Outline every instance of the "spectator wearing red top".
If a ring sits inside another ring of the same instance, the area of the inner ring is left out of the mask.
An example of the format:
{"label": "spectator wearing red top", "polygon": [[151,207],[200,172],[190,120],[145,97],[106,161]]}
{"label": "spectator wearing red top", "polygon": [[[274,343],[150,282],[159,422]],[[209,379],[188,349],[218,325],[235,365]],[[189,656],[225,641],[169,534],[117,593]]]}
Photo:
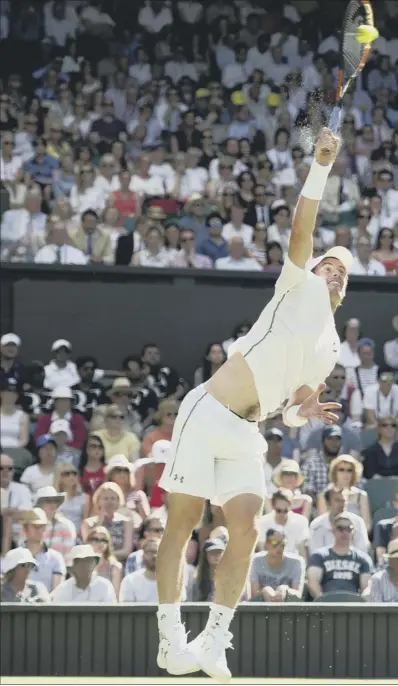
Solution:
{"label": "spectator wearing red top", "polygon": [[36,440],[41,435],[49,433],[51,424],[54,420],[65,419],[68,421],[70,429],[73,438],[67,443],[68,446],[78,449],[82,449],[87,433],[83,417],[79,414],[72,411],[72,406],[73,394],[70,388],[59,386],[52,392],[53,404],[53,412],[41,415],[38,420],[34,436]]}
{"label": "spectator wearing red top", "polygon": [[119,175],[120,189],[115,191],[111,194],[110,201],[111,205],[117,209],[119,214],[119,224],[123,225],[124,220],[129,217],[137,216],[141,214],[140,200],[138,194],[131,190],[129,188],[131,180],[131,173],[127,170],[120,170]]}
{"label": "spectator wearing red top", "polygon": [[84,446],[81,455],[79,465],[80,480],[83,491],[92,497],[97,488],[104,483],[106,477],[104,469],[105,465],[105,452],[103,443],[100,437],[95,435],[90,434],[87,441]]}

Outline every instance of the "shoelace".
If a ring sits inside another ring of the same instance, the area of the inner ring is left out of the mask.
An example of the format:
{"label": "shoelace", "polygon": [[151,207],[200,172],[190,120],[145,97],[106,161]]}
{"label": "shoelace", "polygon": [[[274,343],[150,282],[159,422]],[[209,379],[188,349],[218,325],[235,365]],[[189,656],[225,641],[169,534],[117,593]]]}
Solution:
{"label": "shoelace", "polygon": [[231,632],[226,632],[220,635],[219,633],[213,632],[211,630],[206,632],[203,638],[201,646],[203,650],[208,651],[213,648],[215,643],[221,646],[224,650],[229,648],[233,650],[233,647],[231,642],[232,636]]}

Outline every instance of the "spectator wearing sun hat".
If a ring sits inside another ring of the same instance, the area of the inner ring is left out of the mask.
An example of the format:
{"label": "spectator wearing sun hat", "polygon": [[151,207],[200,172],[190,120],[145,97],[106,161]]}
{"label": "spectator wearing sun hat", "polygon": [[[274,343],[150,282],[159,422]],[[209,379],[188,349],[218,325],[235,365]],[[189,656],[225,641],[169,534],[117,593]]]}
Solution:
{"label": "spectator wearing sun hat", "polygon": [[117,484],[121,489],[125,498],[125,505],[121,508],[119,508],[119,512],[133,519],[134,525],[134,529],[138,529],[144,519],[150,515],[150,508],[148,499],[144,491],[137,489],[134,471],[134,467],[125,455],[120,454],[112,456],[105,468],[106,479]]}
{"label": "spectator wearing sun hat", "polygon": [[115,604],[117,601],[115,591],[111,582],[103,577],[97,576],[94,572],[96,567],[99,563],[100,559],[90,544],[75,545],[71,552],[71,572],[72,576],[67,581],[63,581],[51,594],[51,599],[54,604],[71,603],[75,604],[90,603],[98,603]]}
{"label": "spectator wearing sun hat", "polygon": [[38,490],[36,496],[36,501],[35,506],[43,509],[47,517],[48,521],[43,537],[43,540],[47,547],[60,553],[63,557],[67,566],[69,566],[71,561],[70,554],[72,549],[76,542],[77,534],[74,524],[57,509],[65,502],[65,493],[58,493],[54,486],[48,486]]}
{"label": "spectator wearing sun hat", "polygon": [[37,563],[31,552],[27,548],[19,547],[8,552],[5,556],[2,564],[3,580],[1,587],[1,602],[8,602],[18,603],[29,602],[47,602],[49,599],[49,595],[45,586],[39,582],[30,581],[28,577],[31,571],[37,568]]}
{"label": "spectator wearing sun hat", "polygon": [[52,391],[53,409],[51,413],[42,414],[38,419],[34,435],[36,439],[41,435],[49,433],[51,425],[55,420],[66,420],[69,425],[71,439],[67,441],[67,445],[78,450],[81,450],[86,439],[87,433],[84,418],[78,413],[73,411],[73,391],[67,386],[58,386]]}
{"label": "spectator wearing sun hat", "polygon": [[[292,506],[291,511],[295,513],[303,515],[309,520],[311,519],[312,507],[312,498],[308,495],[302,493],[300,489],[303,484],[305,479],[303,474],[297,461],[293,459],[288,459],[284,458],[277,468],[274,471],[272,478],[273,483],[277,489],[287,489],[291,491],[293,495],[292,500]],[[268,497],[266,503],[266,512],[272,512],[272,507],[271,498]]]}
{"label": "spectator wearing sun hat", "polygon": [[30,571],[30,581],[43,583],[47,590],[50,592],[62,581],[66,574],[66,567],[64,559],[60,552],[53,549],[48,548],[43,539],[48,522],[47,516],[43,509],[36,507],[26,513],[23,519],[23,547],[29,550],[35,559],[36,567]]}
{"label": "spectator wearing sun hat", "polygon": [[67,339],[57,339],[51,346],[52,359],[49,364],[45,366],[45,375],[44,386],[51,390],[61,386],[65,386],[70,387],[78,383],[80,379],[75,363],[70,360],[72,345]]}

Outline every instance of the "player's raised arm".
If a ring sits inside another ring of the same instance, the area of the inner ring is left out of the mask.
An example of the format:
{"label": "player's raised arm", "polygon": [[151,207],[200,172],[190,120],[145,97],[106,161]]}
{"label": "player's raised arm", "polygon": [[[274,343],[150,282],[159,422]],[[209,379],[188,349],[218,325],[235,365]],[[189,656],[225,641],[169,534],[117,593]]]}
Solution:
{"label": "player's raised arm", "polygon": [[313,235],[319,204],[322,197],[329,173],[338,153],[340,138],[327,128],[323,128],[316,143],[315,152],[315,158],[311,166],[308,176],[301,192],[293,220],[288,253],[289,259],[297,266],[303,269],[308,259],[312,258],[313,248]]}

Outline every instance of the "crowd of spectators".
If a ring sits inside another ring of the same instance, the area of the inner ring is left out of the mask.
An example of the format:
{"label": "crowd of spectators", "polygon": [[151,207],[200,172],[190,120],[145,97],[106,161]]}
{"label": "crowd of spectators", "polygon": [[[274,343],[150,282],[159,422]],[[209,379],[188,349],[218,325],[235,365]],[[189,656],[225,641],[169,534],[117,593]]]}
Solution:
{"label": "crowd of spectators", "polygon": [[[292,213],[310,165],[316,133],[327,120],[333,101],[338,45],[335,35],[345,5],[335,0],[326,14],[317,0],[283,2],[238,0],[148,2],[57,0],[38,3],[0,2],[1,261],[24,263],[196,268],[279,272],[287,250]],[[161,358],[158,345],[150,341],[141,351],[129,351],[113,370],[103,369],[93,353],[75,358],[70,340],[57,338],[42,360],[24,360],[23,343],[17,333],[5,333],[0,340],[1,546],[2,600],[13,602],[157,602],[156,555],[167,518],[167,496],[157,484],[168,458],[171,435],[181,400],[189,389],[209,379],[225,361],[231,343],[250,329],[251,322],[242,322],[228,339],[210,343],[188,380]],[[338,425],[325,427],[315,421],[297,430],[285,428],[279,409],[260,426],[269,446],[263,465],[268,494],[260,521],[258,545],[242,601],[309,601],[333,593],[336,600],[398,602],[398,314],[381,350],[376,352],[371,331],[363,331],[357,318],[347,321],[342,334],[341,359],[326,381],[323,399],[341,402]],[[382,36],[376,41],[369,64],[345,101],[341,151],[326,186],[314,240],[315,256],[334,244],[346,246],[355,254],[353,273],[371,277],[398,274],[398,11],[392,2],[379,2],[375,17]],[[214,571],[229,541],[222,510],[207,503],[185,553],[184,600],[207,601],[212,598]]]}
{"label": "crowd of spectators", "polygon": [[[52,343],[49,363],[23,363],[22,340],[14,333],[4,334],[0,340],[1,543],[2,547],[3,599],[63,602],[157,602],[156,555],[167,517],[167,495],[158,485],[170,451],[170,441],[180,402],[190,386],[207,381],[224,363],[230,342],[249,331],[250,321],[237,326],[231,338],[207,346],[203,359],[188,381],[166,363],[155,343],[147,343],[139,353],[126,356],[119,370],[103,370],[91,354],[73,359],[72,343],[62,338]],[[284,427],[280,408],[259,426],[269,444],[264,459],[264,473],[268,494],[259,523],[259,539],[243,601],[304,601],[334,593],[336,601],[354,598],[398,602],[398,336],[384,343],[384,365],[374,363],[375,343],[362,335],[358,319],[351,319],[344,325],[341,359],[328,377],[322,400],[337,400],[342,404],[338,424],[326,427],[316,420],[298,430]],[[206,601],[212,598],[214,570],[228,542],[228,532],[221,508],[206,504],[202,520],[194,531],[186,553],[184,600]],[[398,335],[398,315],[391,324]]]}
{"label": "crowd of spectators", "polygon": [[[345,5],[337,0],[324,13],[319,0],[281,2],[276,0],[214,0],[206,4],[193,1],[52,0],[41,3],[2,0],[1,7],[0,57],[2,81],[0,105],[2,209],[1,230],[1,261],[25,263],[86,265],[93,264],[259,271],[280,271],[287,248],[292,214],[312,159],[313,144],[320,127],[326,123],[333,103],[338,53],[337,31]],[[398,274],[398,123],[397,48],[398,16],[394,2],[379,2],[376,8],[376,22],[382,36],[375,42],[368,65],[345,100],[341,151],[330,175],[321,205],[314,247],[316,255],[333,244],[349,247],[355,256],[352,274],[375,276]]]}

